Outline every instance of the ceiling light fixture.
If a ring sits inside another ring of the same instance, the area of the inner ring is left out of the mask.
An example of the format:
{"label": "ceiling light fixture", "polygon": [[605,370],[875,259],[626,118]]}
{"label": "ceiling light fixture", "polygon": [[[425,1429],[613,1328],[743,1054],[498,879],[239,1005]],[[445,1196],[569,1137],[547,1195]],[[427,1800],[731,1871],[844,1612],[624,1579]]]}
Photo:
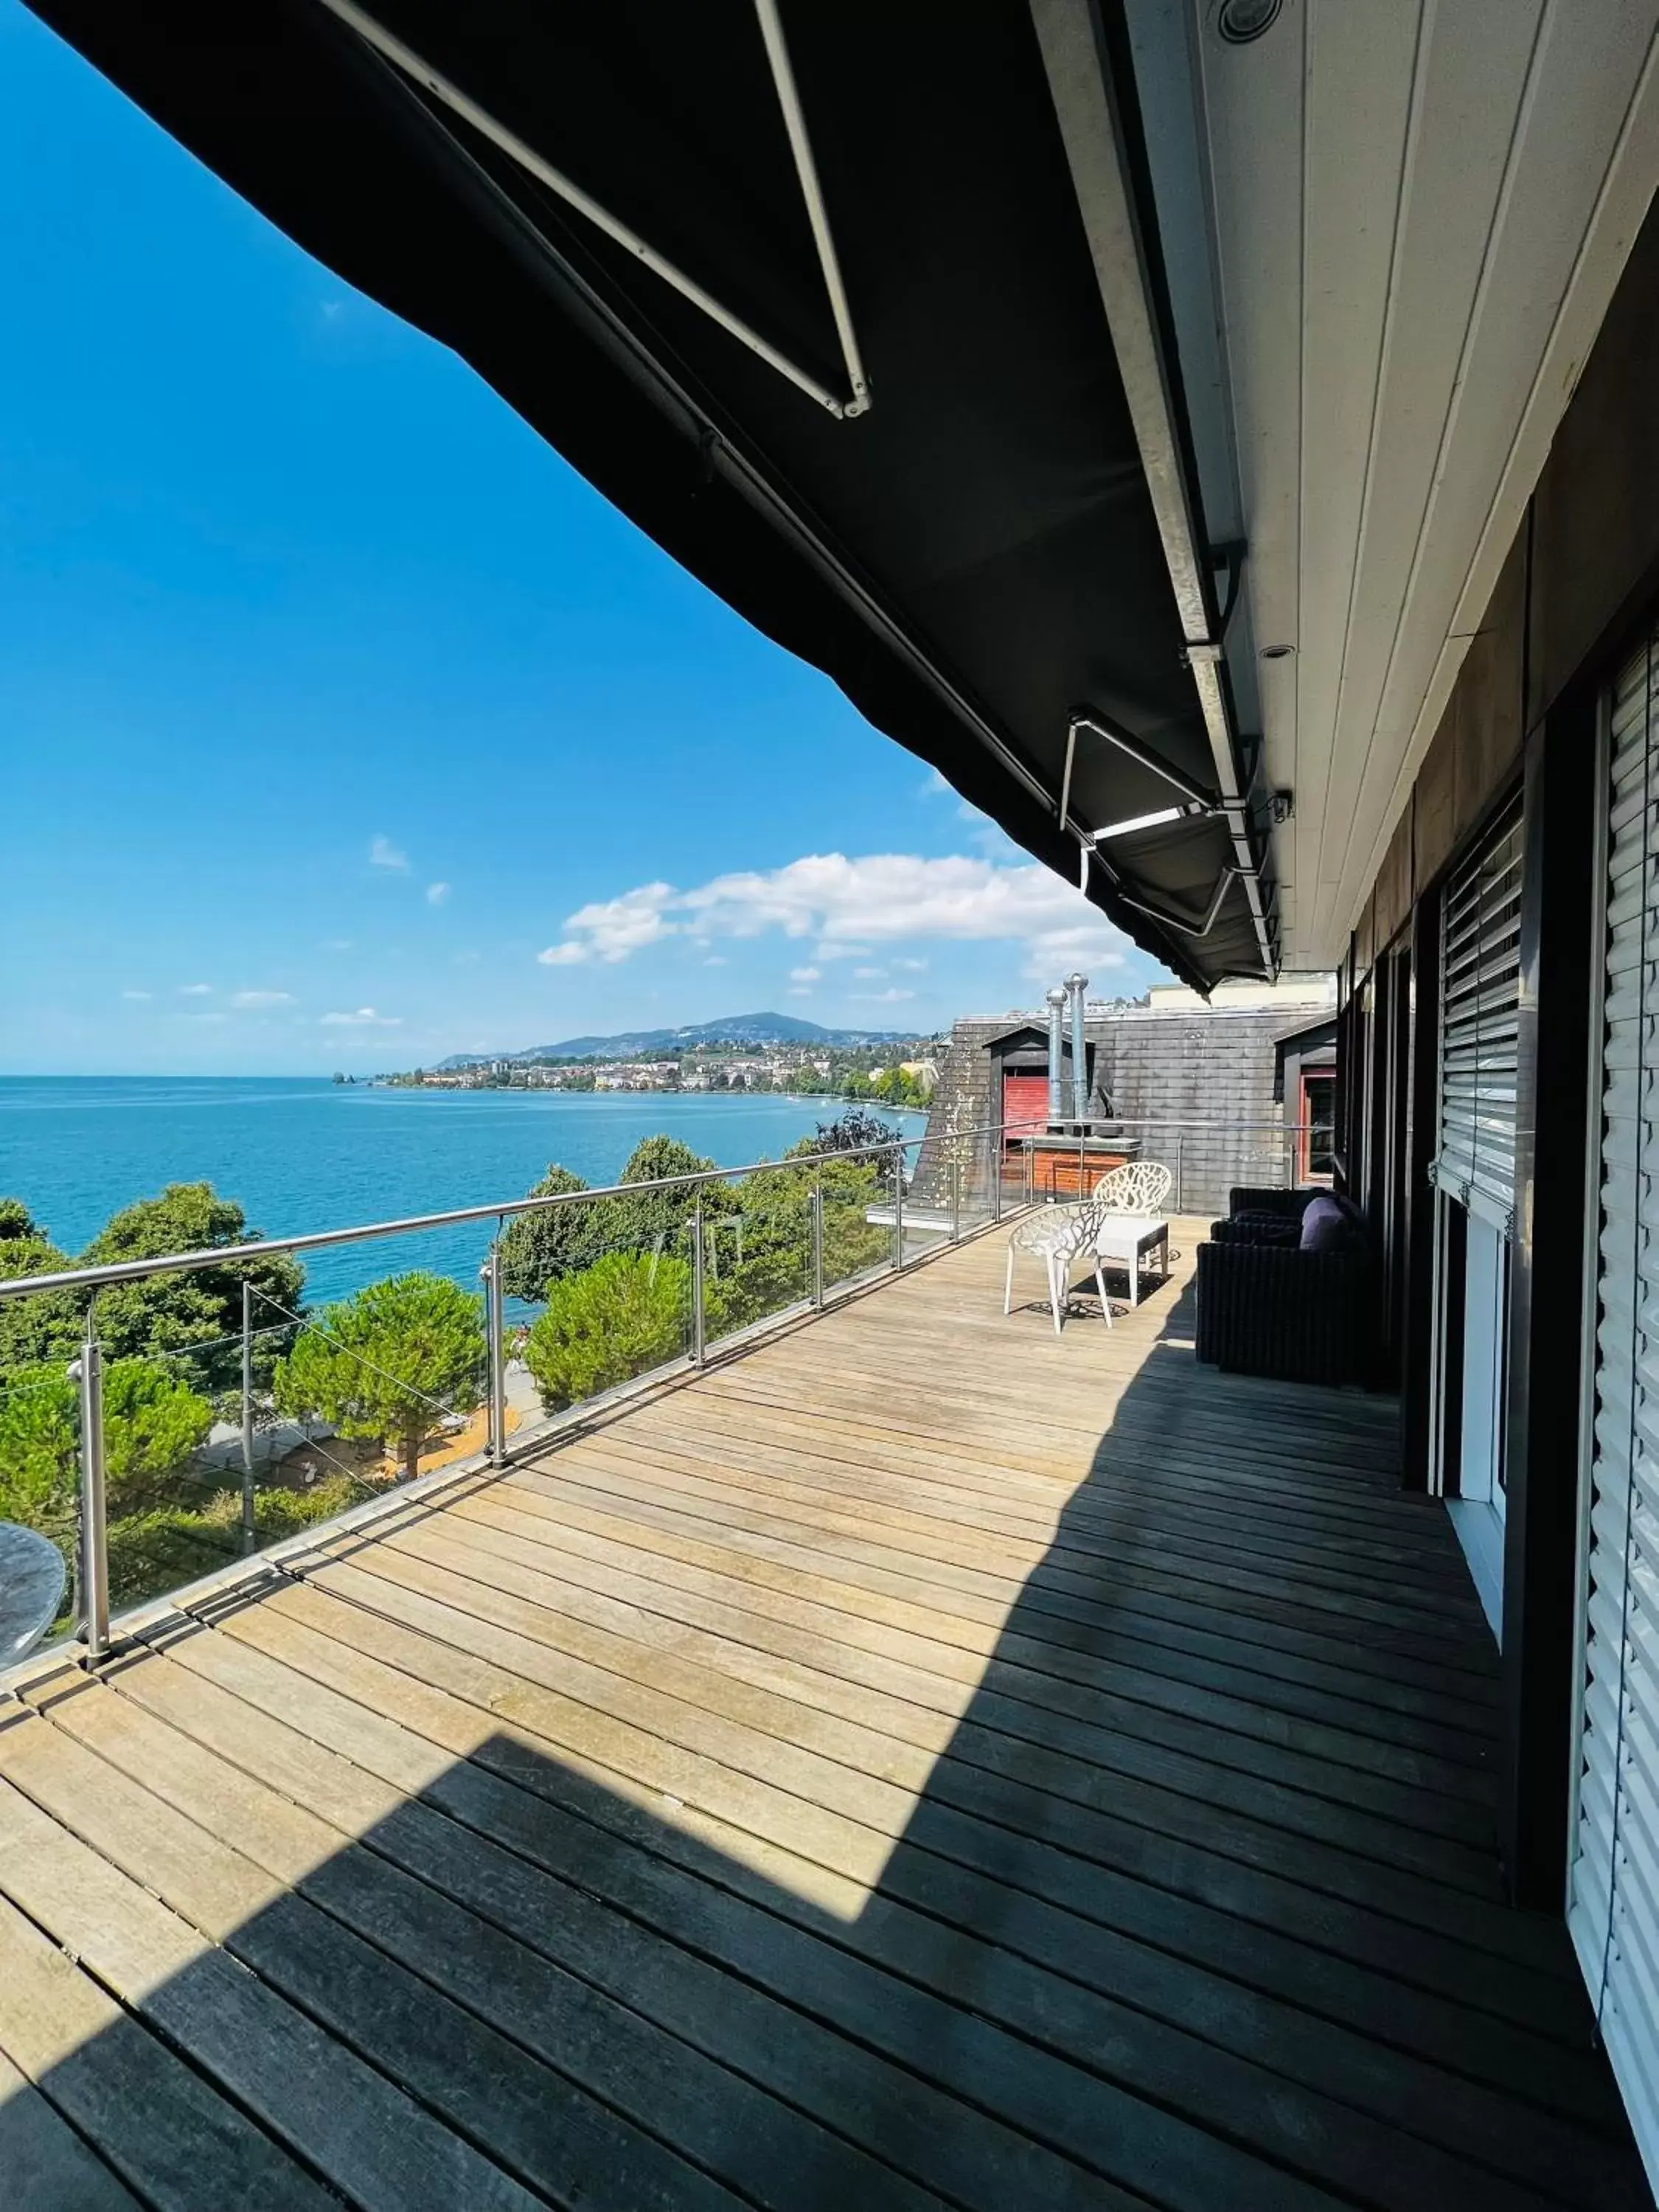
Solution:
{"label": "ceiling light fixture", "polygon": [[1096,842],[1159,827],[1184,818],[1194,810],[1179,805],[1172,805],[1139,817],[1123,819],[1096,830],[1092,835]]}
{"label": "ceiling light fixture", "polygon": [[1265,661],[1275,661],[1295,655],[1296,648],[1287,642],[1261,647],[1259,657]]}
{"label": "ceiling light fixture", "polygon": [[1283,0],[1222,0],[1215,17],[1216,30],[1224,42],[1236,46],[1244,46],[1261,37],[1273,25],[1281,12]]}

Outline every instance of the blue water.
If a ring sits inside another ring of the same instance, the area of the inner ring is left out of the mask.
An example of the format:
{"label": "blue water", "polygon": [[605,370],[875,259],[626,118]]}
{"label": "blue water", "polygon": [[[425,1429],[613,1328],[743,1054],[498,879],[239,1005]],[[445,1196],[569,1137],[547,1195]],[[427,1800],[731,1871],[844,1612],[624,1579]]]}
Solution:
{"label": "blue water", "polygon": [[[613,1182],[641,1139],[666,1132],[724,1167],[774,1157],[842,1109],[835,1100],[691,1094],[577,1094],[374,1090],[311,1079],[0,1078],[0,1192],[21,1197],[56,1243],[73,1254],[87,1244],[114,1211],[173,1182],[205,1180],[243,1206],[250,1227],[275,1237],[520,1197],[554,1160],[598,1186]],[[327,1300],[400,1268],[427,1266],[475,1286],[492,1224],[481,1223],[341,1248],[307,1260],[307,1297]],[[920,1117],[888,1115],[915,1133]]]}

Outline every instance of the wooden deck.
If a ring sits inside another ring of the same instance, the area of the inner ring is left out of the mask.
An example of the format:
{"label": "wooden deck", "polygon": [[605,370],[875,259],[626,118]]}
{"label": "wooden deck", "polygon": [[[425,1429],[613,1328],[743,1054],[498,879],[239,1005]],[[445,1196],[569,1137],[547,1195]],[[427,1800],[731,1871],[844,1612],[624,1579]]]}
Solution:
{"label": "wooden deck", "polygon": [[1443,1513],[1395,1491],[1393,1408],[1384,1401],[1217,1376],[1191,1359],[1188,1223],[1174,1282],[1109,1332],[1083,1303],[1058,1341],[1040,1310],[1001,1316],[1002,1243],[987,1237],[600,1424],[506,1478],[473,1481],[156,1632],[92,1680],[64,1672],[0,1708],[0,2161],[19,2206],[489,2208],[538,2204],[857,2212],[941,2203],[999,2212],[1152,2204],[1204,2212],[1635,2206],[1648,2203],[1562,1931],[1502,1905],[1488,1816],[1495,1668],[1489,1638]]}

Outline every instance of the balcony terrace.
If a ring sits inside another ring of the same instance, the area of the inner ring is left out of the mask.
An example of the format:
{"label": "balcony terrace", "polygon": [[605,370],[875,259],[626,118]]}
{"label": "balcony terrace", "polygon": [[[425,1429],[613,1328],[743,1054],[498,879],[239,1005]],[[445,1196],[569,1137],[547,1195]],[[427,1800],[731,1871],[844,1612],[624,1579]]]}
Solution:
{"label": "balcony terrace", "polygon": [[1398,1491],[1391,1402],[1218,1375],[1193,1361],[1191,1260],[1201,1224],[1182,1221],[1173,1280],[1108,1332],[1084,1300],[1058,1340],[1038,1308],[1001,1316],[1002,1239],[985,1235],[574,1431],[502,1474],[475,1474],[161,1620],[98,1668],[39,1666],[0,1717],[0,2157],[31,2206],[271,2204],[887,2207],[1452,2208],[1638,2205],[1647,2198],[1562,1927],[1507,1908],[1491,1837],[1496,1659],[1442,1509]]}

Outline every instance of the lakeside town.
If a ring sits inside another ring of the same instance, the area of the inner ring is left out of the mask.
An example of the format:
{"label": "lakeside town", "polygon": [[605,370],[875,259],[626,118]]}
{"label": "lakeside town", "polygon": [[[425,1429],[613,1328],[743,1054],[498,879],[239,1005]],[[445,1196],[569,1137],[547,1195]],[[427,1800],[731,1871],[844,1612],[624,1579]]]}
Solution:
{"label": "lakeside town", "polygon": [[503,1056],[461,1065],[394,1073],[372,1079],[387,1087],[449,1090],[541,1089],[574,1091],[769,1093],[869,1100],[896,1107],[926,1105],[937,1085],[944,1041],[937,1036],[886,1040],[881,1047],[779,1043],[757,1050],[707,1045],[675,1055],[653,1058]]}

